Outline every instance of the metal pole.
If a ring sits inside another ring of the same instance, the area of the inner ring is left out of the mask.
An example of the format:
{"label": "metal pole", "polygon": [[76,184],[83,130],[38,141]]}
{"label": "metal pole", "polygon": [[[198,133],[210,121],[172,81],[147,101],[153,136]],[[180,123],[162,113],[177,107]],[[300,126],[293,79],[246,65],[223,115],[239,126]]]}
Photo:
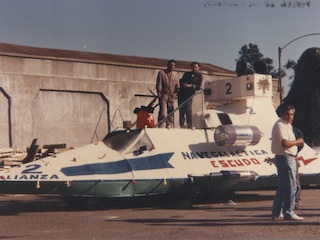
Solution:
{"label": "metal pole", "polygon": [[162,123],[170,116],[173,114],[183,106],[191,99],[197,95],[203,92],[203,90],[201,89],[197,91],[191,96],[181,104],[175,109],[167,115],[166,114],[165,118],[158,122],[154,127],[155,128],[156,128]]}
{"label": "metal pole", "polygon": [[279,68],[279,74],[278,89],[279,96],[280,100],[280,104],[282,104],[283,99],[282,92],[283,92],[282,87],[282,75],[281,60],[281,55],[282,51],[281,47],[278,48],[278,52]]}

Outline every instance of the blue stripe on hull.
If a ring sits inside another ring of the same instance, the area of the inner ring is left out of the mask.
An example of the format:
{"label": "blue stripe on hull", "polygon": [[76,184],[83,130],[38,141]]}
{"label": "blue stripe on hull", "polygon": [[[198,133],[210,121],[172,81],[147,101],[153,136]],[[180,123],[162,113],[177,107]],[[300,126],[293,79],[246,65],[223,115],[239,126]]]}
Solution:
{"label": "blue stripe on hull", "polygon": [[123,160],[114,162],[100,163],[87,164],[79,166],[71,167],[66,167],[61,169],[61,172],[67,176],[78,176],[100,174],[116,174],[129,172],[134,171],[148,170],[155,169],[173,168],[173,166],[168,162],[174,153],[165,153],[167,154],[162,154],[145,157]]}

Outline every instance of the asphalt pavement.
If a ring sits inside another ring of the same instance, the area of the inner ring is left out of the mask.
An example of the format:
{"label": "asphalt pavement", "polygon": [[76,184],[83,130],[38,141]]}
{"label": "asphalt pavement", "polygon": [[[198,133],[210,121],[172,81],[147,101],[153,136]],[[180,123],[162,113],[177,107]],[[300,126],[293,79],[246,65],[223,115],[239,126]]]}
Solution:
{"label": "asphalt pavement", "polygon": [[271,207],[275,190],[261,191],[237,192],[234,196],[213,201],[204,200],[189,204],[183,201],[178,203],[170,200],[157,199],[144,201],[139,199],[120,201],[91,201],[86,207],[74,209],[64,202],[61,196],[37,195],[0,195],[0,220],[1,224],[0,239],[107,239],[122,240],[129,239],[136,240],[146,239],[159,240],[172,239],[176,240],[215,239],[319,239],[320,233],[320,188],[302,189],[302,206],[295,212],[305,218],[303,222],[283,221],[271,221]]}

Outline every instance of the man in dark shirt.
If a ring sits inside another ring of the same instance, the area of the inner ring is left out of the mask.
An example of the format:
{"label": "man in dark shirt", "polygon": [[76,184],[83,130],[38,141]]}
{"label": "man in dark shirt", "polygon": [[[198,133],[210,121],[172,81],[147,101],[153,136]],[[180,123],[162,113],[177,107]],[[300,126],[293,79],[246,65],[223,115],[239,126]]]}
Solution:
{"label": "man in dark shirt", "polygon": [[[199,73],[200,68],[200,64],[197,62],[193,62],[190,64],[192,71],[190,72],[186,72],[180,80],[180,90],[178,96],[178,103],[180,107],[179,110],[179,118],[180,128],[185,128],[185,120],[187,123],[187,128],[192,128],[192,99],[193,98],[189,99],[195,92],[195,91],[200,90],[201,85],[203,80],[203,78],[200,72]],[[180,106],[183,102],[184,106]]]}

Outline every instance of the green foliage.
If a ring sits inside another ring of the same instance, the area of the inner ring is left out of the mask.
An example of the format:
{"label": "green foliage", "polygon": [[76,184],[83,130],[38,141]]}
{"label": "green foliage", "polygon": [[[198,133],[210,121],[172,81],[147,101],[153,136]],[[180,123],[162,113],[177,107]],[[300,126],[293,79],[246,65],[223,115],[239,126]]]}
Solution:
{"label": "green foliage", "polygon": [[[279,73],[278,69],[274,68],[272,59],[268,57],[263,57],[265,56],[261,53],[259,48],[257,44],[250,43],[247,45],[242,46],[239,52],[238,53],[238,59],[235,59],[236,62],[243,61],[247,63],[247,74],[250,74],[254,72],[253,65],[255,62],[259,61],[263,61],[267,66],[267,73],[271,75],[272,75],[272,77],[278,78],[279,77]],[[288,62],[283,66],[282,73],[282,77],[286,76],[286,74],[285,70],[291,69],[295,70],[296,66],[296,62],[292,60],[288,60]],[[292,77],[291,75],[290,80]]]}
{"label": "green foliage", "polygon": [[258,61],[262,61],[266,63],[267,65],[268,73],[273,70],[273,60],[267,57],[264,57],[262,53],[261,53],[257,44],[248,43],[250,44],[242,46],[239,52],[239,58],[235,60],[238,61],[243,61],[247,63],[248,73],[252,73],[254,72],[253,68],[253,64]]}

